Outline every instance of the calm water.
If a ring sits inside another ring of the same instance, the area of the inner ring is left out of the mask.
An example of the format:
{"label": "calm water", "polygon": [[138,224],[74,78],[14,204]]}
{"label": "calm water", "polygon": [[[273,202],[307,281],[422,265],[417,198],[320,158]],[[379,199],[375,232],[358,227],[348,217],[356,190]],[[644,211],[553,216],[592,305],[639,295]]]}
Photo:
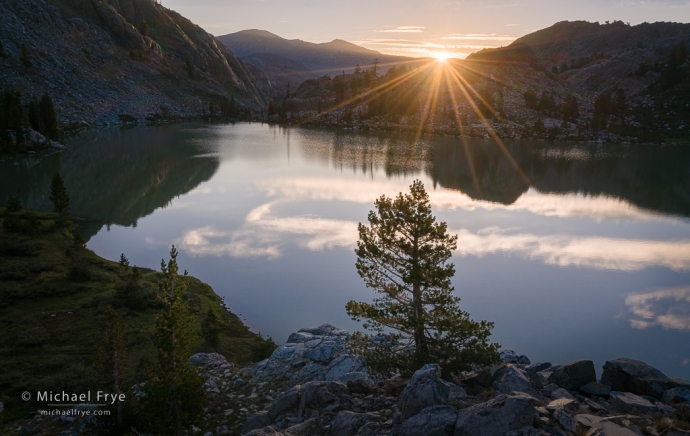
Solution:
{"label": "calm water", "polygon": [[355,271],[356,224],[364,220],[376,197],[404,192],[417,177],[427,186],[437,218],[447,222],[451,233],[459,235],[458,249],[453,258],[457,272],[453,282],[462,305],[474,318],[495,321],[494,340],[535,360],[562,363],[580,358],[593,358],[600,374],[604,360],[623,356],[644,360],[670,375],[690,378],[690,149],[677,147],[509,143],[502,147],[492,142],[430,137],[415,141],[412,136],[270,127],[257,124],[228,125],[183,125],[88,132],[73,140],[69,151],[15,162],[0,162],[0,199],[20,189],[25,205],[50,210],[48,187],[53,173],[60,171],[71,195],[73,213],[90,220],[84,230],[95,253],[116,261],[123,252],[136,265],[157,269],[173,243],[180,249],[179,265],[212,286],[252,328],[282,343],[297,328],[327,322],[353,331],[359,327],[345,315],[344,305],[351,299],[370,301],[373,296]]}

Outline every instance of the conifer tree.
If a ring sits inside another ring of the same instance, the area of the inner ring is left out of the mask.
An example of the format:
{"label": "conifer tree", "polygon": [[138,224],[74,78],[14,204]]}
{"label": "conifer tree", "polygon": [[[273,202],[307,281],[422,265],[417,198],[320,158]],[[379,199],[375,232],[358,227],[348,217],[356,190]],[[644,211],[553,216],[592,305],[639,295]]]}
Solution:
{"label": "conifer tree", "polygon": [[187,272],[180,276],[176,259],[178,253],[173,245],[170,254],[170,259],[167,264],[161,260],[161,268],[164,278],[159,283],[159,288],[156,296],[163,307],[157,316],[154,342],[158,352],[157,364],[149,369],[148,380],[145,387],[144,410],[154,420],[149,420],[150,430],[156,433],[182,435],[189,424],[202,413],[204,400],[203,380],[189,363],[190,349],[193,339],[193,319],[188,304],[182,298],[187,285]]}
{"label": "conifer tree", "polygon": [[[126,358],[125,331],[124,322],[121,314],[109,305],[103,317],[101,339],[97,346],[97,353],[96,368],[101,377],[112,389],[112,393],[119,395],[122,391],[122,386],[126,365]],[[123,419],[123,403],[118,401],[117,404],[117,421],[121,426]]]}
{"label": "conifer tree", "polygon": [[22,43],[21,52],[21,60],[23,65],[26,70],[30,69],[32,67],[32,63],[30,57],[29,51],[26,45]]}
{"label": "conifer tree", "polygon": [[29,120],[31,128],[36,131],[43,134],[44,132],[44,128],[41,117],[39,103],[34,99],[32,99],[29,104]]}
{"label": "conifer tree", "polygon": [[40,114],[41,122],[44,128],[44,134],[52,140],[58,140],[58,128],[56,115],[52,99],[47,94],[42,96],[40,103]]}
{"label": "conifer tree", "polygon": [[56,173],[52,180],[50,190],[51,192],[50,199],[53,205],[53,211],[58,214],[58,223],[62,224],[65,217],[69,210],[70,200],[62,178],[59,173]]}
{"label": "conifer tree", "polygon": [[[368,217],[369,225],[358,224],[359,240],[355,251],[357,255],[356,267],[367,286],[380,295],[373,303],[350,301],[346,307],[347,313],[356,321],[365,320],[364,327],[378,333],[375,338],[361,333],[354,335],[353,351],[364,358],[370,370],[385,376],[397,372],[408,376],[427,363],[439,363],[446,374],[492,364],[498,361],[498,345],[488,343],[493,324],[485,321],[475,322],[458,305],[460,299],[452,294],[451,278],[455,272],[454,265],[447,262],[457,245],[457,236],[448,236],[445,222],[437,223],[432,213],[428,196],[421,181],[416,180],[411,186],[410,194],[399,194],[394,200],[382,195],[375,203],[376,211],[370,211]],[[383,333],[392,329],[394,333]]]}
{"label": "conifer tree", "polygon": [[211,308],[209,308],[203,322],[201,327],[202,335],[205,341],[214,348],[218,346],[219,340],[220,327],[221,327],[217,317]]}

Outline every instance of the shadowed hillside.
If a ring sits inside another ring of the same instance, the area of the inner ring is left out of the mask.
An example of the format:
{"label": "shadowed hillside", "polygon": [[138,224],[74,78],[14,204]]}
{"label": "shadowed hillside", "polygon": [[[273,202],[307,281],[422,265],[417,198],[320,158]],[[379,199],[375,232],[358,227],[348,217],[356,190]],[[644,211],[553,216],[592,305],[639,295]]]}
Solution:
{"label": "shadowed hillside", "polygon": [[19,90],[24,100],[47,94],[53,97],[60,122],[66,123],[117,123],[122,121],[199,116],[207,112],[210,101],[218,103],[234,96],[240,107],[259,108],[266,103],[265,96],[254,84],[255,79],[243,62],[205,31],[182,16],[152,0],[112,0],[108,2],[97,0],[30,0],[24,1],[0,0],[0,40],[5,53],[0,66],[0,89]]}

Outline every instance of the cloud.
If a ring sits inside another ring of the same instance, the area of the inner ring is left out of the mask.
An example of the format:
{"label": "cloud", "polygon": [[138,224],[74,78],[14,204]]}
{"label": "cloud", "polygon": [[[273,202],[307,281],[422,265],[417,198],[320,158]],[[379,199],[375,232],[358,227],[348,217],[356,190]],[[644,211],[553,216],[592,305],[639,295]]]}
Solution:
{"label": "cloud", "polygon": [[297,236],[296,241],[299,246],[315,251],[319,251],[337,246],[352,247],[357,237],[357,223],[347,221],[326,219],[313,215],[304,215],[289,217],[278,217],[271,214],[271,209],[277,202],[271,202],[260,206],[249,212],[242,227],[234,232],[223,231],[211,226],[187,230],[182,236],[175,241],[179,247],[194,256],[218,256],[229,255],[233,257],[259,257],[276,258],[282,256],[281,247],[291,236]]}
{"label": "cloud", "polygon": [[629,320],[631,327],[639,329],[649,328],[655,326],[660,326],[666,329],[681,330],[690,330],[690,286],[677,288],[661,289],[646,293],[640,294],[631,294],[626,297],[625,304],[628,306],[632,316]]}
{"label": "cloud", "polygon": [[381,33],[422,33],[425,28],[424,26],[397,26],[397,27],[390,29],[374,30],[374,32]]}
{"label": "cloud", "polygon": [[[429,191],[430,200],[433,206],[443,210],[494,210],[525,211],[544,216],[564,217],[585,217],[597,220],[608,219],[647,221],[659,219],[672,220],[673,218],[665,217],[640,209],[623,200],[604,196],[593,197],[580,194],[561,195],[540,193],[531,189],[511,205],[478,201],[459,191],[442,189]],[[372,182],[363,180],[334,180],[317,178],[277,178],[258,183],[257,188],[270,196],[279,196],[285,198],[308,198],[312,200],[336,200],[367,204],[373,204],[374,200],[382,193],[392,198],[402,191],[407,191],[408,187],[404,182],[399,183],[389,180]]]}
{"label": "cloud", "polygon": [[440,39],[445,40],[467,40],[490,41],[514,41],[517,37],[506,35],[501,35],[493,33],[491,34],[453,34],[441,37]]}
{"label": "cloud", "polygon": [[670,241],[637,240],[602,237],[587,237],[562,235],[509,234],[497,228],[486,228],[474,233],[462,228],[458,231],[448,231],[452,234],[458,234],[458,248],[455,253],[462,256],[472,255],[477,256],[502,252],[518,254],[530,259],[541,260],[546,264],[627,271],[632,271],[654,266],[661,266],[678,271],[690,271],[690,240]]}

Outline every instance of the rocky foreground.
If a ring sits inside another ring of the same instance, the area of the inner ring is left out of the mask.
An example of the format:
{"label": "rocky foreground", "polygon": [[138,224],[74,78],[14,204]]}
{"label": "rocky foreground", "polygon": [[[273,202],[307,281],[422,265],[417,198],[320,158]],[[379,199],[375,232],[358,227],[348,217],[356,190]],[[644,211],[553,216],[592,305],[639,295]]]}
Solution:
{"label": "rocky foreground", "polygon": [[[601,379],[597,381],[593,361],[580,360],[561,365],[534,363],[510,350],[500,352],[504,363],[491,369],[467,374],[450,382],[441,379],[439,365],[431,364],[420,369],[409,380],[398,377],[377,381],[347,350],[347,332],[326,324],[297,331],[266,360],[249,366],[241,367],[228,363],[220,354],[195,354],[190,360],[207,377],[206,388],[209,405],[192,432],[205,436],[237,434],[256,436],[273,435],[295,436],[299,435],[366,436],[370,435],[539,436],[553,435],[620,436],[650,435],[669,436],[690,435],[690,381],[670,378],[644,362],[623,358],[605,362]],[[70,429],[59,434],[75,435],[88,426],[68,421]]]}
{"label": "rocky foreground", "polygon": [[546,363],[531,363],[527,357],[505,349],[501,354],[504,364],[492,369],[464,375],[450,383],[441,379],[438,365],[426,365],[408,380],[397,377],[386,380],[376,380],[346,350],[347,333],[327,324],[294,332],[285,344],[277,349],[270,358],[255,365],[250,376],[249,367],[236,371],[218,355],[196,355],[191,359],[208,374],[207,390],[213,405],[209,407],[204,424],[224,423],[208,430],[205,436],[221,434],[272,435],[480,435],[616,435],[690,435],[690,381],[669,378],[651,366],[633,359],[618,359],[606,362],[601,380],[597,380],[593,361],[581,360],[561,365]]}

